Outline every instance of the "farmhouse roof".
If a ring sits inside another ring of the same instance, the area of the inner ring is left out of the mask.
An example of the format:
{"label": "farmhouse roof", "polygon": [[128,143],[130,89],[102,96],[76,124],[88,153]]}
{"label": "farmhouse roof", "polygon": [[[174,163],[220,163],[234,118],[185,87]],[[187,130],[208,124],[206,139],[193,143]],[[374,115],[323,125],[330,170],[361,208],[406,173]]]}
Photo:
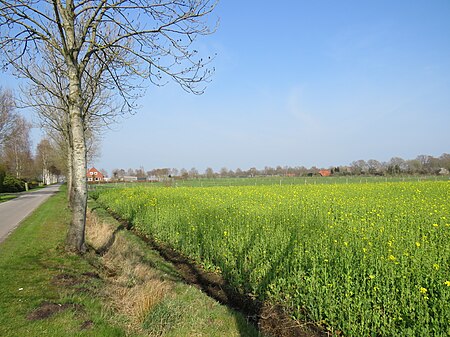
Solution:
{"label": "farmhouse roof", "polygon": [[319,170],[319,174],[323,177],[326,177],[331,175],[331,171],[329,170],[325,170],[325,169],[323,170]]}
{"label": "farmhouse roof", "polygon": [[104,175],[98,170],[94,167],[93,167],[89,169],[86,174],[86,178],[87,176],[88,178],[94,176],[99,180],[104,179]]}

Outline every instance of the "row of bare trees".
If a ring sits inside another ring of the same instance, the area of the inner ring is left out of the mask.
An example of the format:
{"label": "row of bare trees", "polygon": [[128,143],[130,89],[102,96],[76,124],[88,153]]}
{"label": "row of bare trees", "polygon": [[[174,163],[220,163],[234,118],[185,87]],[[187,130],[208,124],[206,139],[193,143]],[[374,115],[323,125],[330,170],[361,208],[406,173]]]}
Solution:
{"label": "row of bare trees", "polygon": [[212,33],[207,18],[217,4],[208,0],[156,0],[152,1],[134,0],[0,0],[0,46],[3,65],[12,69],[13,74],[28,80],[27,94],[23,100],[26,105],[34,107],[48,127],[58,134],[60,141],[66,148],[69,185],[69,202],[72,212],[72,217],[68,232],[66,246],[69,251],[80,253],[85,251],[84,238],[87,201],[86,169],[88,137],[115,119],[119,115],[132,112],[136,105],[136,101],[144,92],[142,79],[147,79],[152,83],[161,85],[171,78],[184,89],[194,93],[203,92],[203,82],[209,79],[212,70],[207,67],[211,59],[201,59],[196,49],[196,37]]}
{"label": "row of bare trees", "polygon": [[450,154],[444,153],[438,157],[434,157],[430,155],[420,155],[413,159],[404,159],[400,157],[394,157],[386,162],[381,162],[375,159],[354,161],[346,170],[342,171],[343,173],[347,172],[358,175],[398,175],[402,174],[415,175],[423,175],[448,174],[450,170]]}
{"label": "row of bare trees", "polygon": [[32,161],[30,135],[31,126],[24,118],[15,112],[14,107],[15,106],[12,91],[0,88],[0,162],[3,171],[5,171],[15,178],[20,179],[25,176],[29,176],[30,162]]}
{"label": "row of bare trees", "polygon": [[[321,168],[313,166],[309,168],[302,166],[279,166],[273,167],[267,166],[262,169],[258,169],[253,167],[247,170],[238,168],[233,171],[223,166],[219,171],[215,171],[210,166],[202,173],[195,168],[188,170],[184,168],[180,169],[172,168],[159,168],[146,171],[141,167],[138,169],[114,169],[111,176],[112,180],[120,180],[127,176],[132,176],[140,178],[147,178],[158,177],[156,178],[172,177],[185,179],[206,178],[254,177],[275,176],[289,176],[296,177],[312,175],[318,175]],[[445,153],[438,157],[434,157],[429,155],[419,155],[414,159],[406,160],[399,157],[394,157],[385,163],[374,159],[353,161],[349,166],[339,166],[327,168],[334,176],[345,175],[431,175],[441,174],[448,175],[450,171],[450,154]]]}
{"label": "row of bare trees", "polygon": [[62,173],[63,168],[60,164],[61,153],[54,142],[48,139],[42,139],[38,145],[34,155],[33,153],[30,135],[32,126],[26,119],[16,112],[15,107],[16,104],[12,92],[6,89],[0,88],[0,170],[1,172],[0,191],[11,192],[23,190],[25,181],[29,184],[33,183],[42,182],[46,184],[54,183]]}

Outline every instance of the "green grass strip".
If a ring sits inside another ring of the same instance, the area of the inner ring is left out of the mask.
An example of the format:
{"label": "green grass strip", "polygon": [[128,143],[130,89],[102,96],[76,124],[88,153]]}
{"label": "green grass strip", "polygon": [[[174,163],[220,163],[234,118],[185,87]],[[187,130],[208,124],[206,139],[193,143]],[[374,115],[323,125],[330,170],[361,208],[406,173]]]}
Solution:
{"label": "green grass strip", "polygon": [[5,202],[9,200],[13,199],[17,197],[17,195],[11,195],[7,194],[5,195],[0,195],[0,203]]}
{"label": "green grass strip", "polygon": [[[85,260],[77,256],[70,256],[65,253],[63,247],[69,216],[69,211],[66,206],[65,195],[61,192],[47,201],[19,226],[10,237],[0,245],[0,336],[126,336],[125,332],[110,322],[99,300],[92,296],[101,281],[95,278],[83,277],[82,273],[91,273],[95,271]],[[46,309],[55,313],[45,319]]]}

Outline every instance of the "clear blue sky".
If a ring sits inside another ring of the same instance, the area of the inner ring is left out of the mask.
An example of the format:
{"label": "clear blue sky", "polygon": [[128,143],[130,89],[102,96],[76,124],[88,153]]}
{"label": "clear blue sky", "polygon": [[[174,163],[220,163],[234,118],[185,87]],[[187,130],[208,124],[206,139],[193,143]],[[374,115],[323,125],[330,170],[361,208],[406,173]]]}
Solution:
{"label": "clear blue sky", "polygon": [[202,96],[189,95],[173,83],[161,88],[149,87],[146,96],[139,101],[141,107],[137,114],[124,120],[102,138],[102,156],[93,164],[110,172],[114,168],[150,168],[171,167],[188,169],[195,167],[202,172],[206,167],[231,169],[283,165],[328,167],[332,165],[345,165],[357,159],[386,161],[396,155],[410,160],[419,154],[439,155],[450,150],[450,0],[411,1],[373,0],[281,1],[277,2],[221,0],[213,16],[220,18],[220,26],[216,33],[201,40],[201,49],[205,55],[218,53],[214,63],[216,73]]}

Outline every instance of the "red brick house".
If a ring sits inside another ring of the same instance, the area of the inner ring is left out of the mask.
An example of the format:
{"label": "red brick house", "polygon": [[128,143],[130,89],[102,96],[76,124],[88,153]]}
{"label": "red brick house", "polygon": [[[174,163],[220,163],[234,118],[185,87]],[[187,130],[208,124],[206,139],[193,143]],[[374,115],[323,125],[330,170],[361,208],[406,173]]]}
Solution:
{"label": "red brick house", "polygon": [[89,182],[93,182],[104,181],[104,177],[103,174],[94,167],[92,167],[87,171],[87,175],[86,175],[88,183]]}
{"label": "red brick house", "polygon": [[320,170],[319,173],[322,177],[326,177],[331,176],[331,171],[329,170]]}

